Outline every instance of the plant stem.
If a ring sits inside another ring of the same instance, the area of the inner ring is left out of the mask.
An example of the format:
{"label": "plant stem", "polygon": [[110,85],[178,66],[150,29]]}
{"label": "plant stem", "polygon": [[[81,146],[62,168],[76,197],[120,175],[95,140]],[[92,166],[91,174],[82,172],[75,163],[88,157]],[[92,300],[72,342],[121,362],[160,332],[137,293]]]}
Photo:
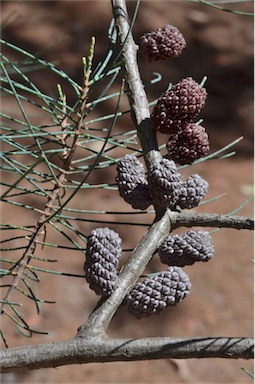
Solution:
{"label": "plant stem", "polygon": [[[118,287],[107,300],[100,300],[96,308],[92,313],[84,324],[80,326],[77,333],[77,337],[88,338],[93,337],[98,339],[105,337],[105,332],[112,318],[118,307],[144,270],[154,253],[167,236],[172,229],[181,226],[191,226],[196,225],[221,227],[226,226],[242,228],[242,225],[247,225],[249,219],[241,220],[222,215],[216,215],[204,214],[200,215],[194,214],[177,213],[169,210],[156,210],[156,217],[154,223],[141,240],[124,266],[119,275],[119,280]],[[151,122],[148,102],[139,72],[136,56],[137,52],[137,48],[133,39],[128,20],[126,4],[125,0],[112,0],[112,9],[120,39],[122,56],[125,69],[125,75],[128,88],[128,94],[131,110],[132,117],[136,126],[143,151],[147,165],[153,164],[161,159],[161,155],[158,149],[156,137],[152,127]]]}
{"label": "plant stem", "polygon": [[150,116],[150,113],[148,101],[140,75],[137,63],[137,47],[134,41],[128,20],[128,14],[125,0],[112,0],[112,9],[121,44],[122,55],[125,71],[125,76],[128,89],[128,96],[131,109],[131,115],[135,125],[137,128],[138,136],[140,140],[144,156],[147,166],[153,164],[161,159],[161,155],[159,151],[155,132],[152,127]]}
{"label": "plant stem", "polygon": [[135,361],[173,358],[177,359],[200,358],[211,358],[252,359],[254,342],[252,338],[207,337],[199,338],[182,338],[154,337],[156,338],[132,339],[82,339],[78,338],[60,342],[18,347],[5,350],[0,352],[1,366],[1,372],[5,373],[10,372],[19,372],[37,369],[55,367],[66,365],[99,362]]}
{"label": "plant stem", "polygon": [[118,307],[122,302],[128,292],[132,287],[143,272],[158,246],[164,241],[170,230],[170,219],[168,214],[166,211],[163,216],[152,225],[137,246],[125,264],[119,275],[118,283],[118,287],[106,301],[100,301],[97,308],[92,313],[87,320],[78,330],[77,337],[88,338],[92,337],[97,338],[101,338],[105,336],[105,331]]}
{"label": "plant stem", "polygon": [[250,230],[254,230],[254,219],[247,217],[237,216],[217,214],[203,213],[187,213],[185,212],[181,213],[177,213],[171,212],[171,224],[173,230],[182,226],[187,227],[199,226],[206,227],[229,228],[241,230],[242,229]]}

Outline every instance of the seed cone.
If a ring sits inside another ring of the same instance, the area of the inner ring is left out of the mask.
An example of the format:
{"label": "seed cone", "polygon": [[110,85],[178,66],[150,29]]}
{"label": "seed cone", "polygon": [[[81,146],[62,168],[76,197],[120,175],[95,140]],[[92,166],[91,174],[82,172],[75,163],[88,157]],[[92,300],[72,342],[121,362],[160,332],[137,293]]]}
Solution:
{"label": "seed cone", "polygon": [[181,175],[177,172],[175,163],[167,159],[163,158],[158,164],[150,166],[148,173],[148,178],[149,192],[152,199],[154,205],[160,207],[168,207],[172,208],[175,207],[179,197],[179,192],[181,184]]}
{"label": "seed cone", "polygon": [[116,289],[118,280],[117,273],[117,266],[118,266],[122,251],[121,246],[121,239],[117,233],[107,227],[103,228],[99,228],[92,230],[88,237],[86,254],[86,258],[84,266],[85,276],[90,288],[96,292],[96,294],[108,297]]}
{"label": "seed cone", "polygon": [[155,107],[154,108],[151,116],[154,129],[163,133],[174,134],[182,132],[182,125],[194,119],[200,112],[204,106],[206,100],[207,94],[206,90],[190,77],[189,77],[182,80],[173,86],[171,90],[164,92],[160,97]]}
{"label": "seed cone", "polygon": [[127,296],[125,302],[128,306],[128,311],[138,318],[147,317],[153,314],[157,314],[167,307],[176,305],[188,295],[189,295],[191,288],[191,284],[188,275],[183,272],[182,269],[174,266],[167,269],[167,271],[162,272],[155,276],[147,278],[142,282],[136,284]]}
{"label": "seed cone", "polygon": [[206,132],[204,127],[193,123],[187,123],[183,128],[180,134],[170,136],[170,137],[167,143],[168,154],[167,157],[172,160],[182,165],[185,164],[191,164],[196,160],[204,156],[208,153],[209,149],[209,143],[208,136]]}
{"label": "seed cone", "polygon": [[165,241],[161,245],[158,250],[159,255],[161,262],[170,266],[177,266],[182,267],[186,265],[191,265],[198,261],[204,262],[208,261],[213,257],[214,253],[214,245],[211,237],[209,233],[205,231],[197,231],[190,230],[186,234],[182,235],[176,235],[167,237]]}
{"label": "seed cone", "polygon": [[181,55],[182,51],[186,46],[185,40],[183,36],[177,28],[171,25],[167,24],[163,28],[159,28],[152,32],[147,33],[141,36],[140,41],[140,46],[142,51],[150,63],[152,61],[163,60],[170,57],[176,58]]}
{"label": "seed cone", "polygon": [[180,190],[179,198],[178,203],[181,209],[190,209],[196,207],[201,201],[205,196],[207,194],[209,185],[208,182],[201,177],[197,174],[192,174],[186,181],[182,182],[182,184]]}
{"label": "seed cone", "polygon": [[148,184],[146,178],[144,168],[141,162],[133,155],[127,155],[118,161],[117,166],[117,175],[116,180],[118,187],[120,196],[123,197],[126,202],[132,205],[133,208],[138,209],[144,210],[148,208],[152,203],[149,194]]}

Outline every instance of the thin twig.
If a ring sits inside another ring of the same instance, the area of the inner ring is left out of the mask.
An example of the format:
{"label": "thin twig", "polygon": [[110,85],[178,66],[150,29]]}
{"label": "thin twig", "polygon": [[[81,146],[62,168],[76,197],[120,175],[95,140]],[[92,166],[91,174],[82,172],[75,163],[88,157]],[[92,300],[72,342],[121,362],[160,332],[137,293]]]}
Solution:
{"label": "thin twig", "polygon": [[250,218],[246,217],[238,216],[234,216],[218,214],[200,213],[177,213],[171,212],[171,225],[173,230],[182,226],[187,227],[192,227],[197,226],[208,227],[227,228],[231,228],[240,230],[243,229],[250,230],[254,230],[254,220]]}
{"label": "thin twig", "polygon": [[[86,106],[87,96],[89,89],[88,85],[91,68],[92,59],[94,52],[94,39],[92,38],[91,48],[89,56],[89,63],[84,78],[84,86],[81,97],[82,101],[79,116],[76,125],[76,129],[71,146],[68,152],[63,154],[63,168],[60,174],[57,178],[52,190],[49,194],[48,200],[43,211],[38,220],[30,237],[29,242],[22,256],[18,262],[12,266],[12,270],[16,268],[16,273],[5,295],[4,300],[0,308],[0,316],[5,315],[5,309],[4,309],[6,302],[10,301],[13,290],[15,290],[23,276],[24,272],[32,257],[36,249],[36,246],[40,237],[44,232],[44,224],[49,221],[55,213],[53,208],[56,201],[61,194],[62,188],[66,178],[66,174],[70,169],[73,157],[78,144],[78,140],[80,136],[83,122],[86,112]],[[61,128],[64,129],[64,124]]]}

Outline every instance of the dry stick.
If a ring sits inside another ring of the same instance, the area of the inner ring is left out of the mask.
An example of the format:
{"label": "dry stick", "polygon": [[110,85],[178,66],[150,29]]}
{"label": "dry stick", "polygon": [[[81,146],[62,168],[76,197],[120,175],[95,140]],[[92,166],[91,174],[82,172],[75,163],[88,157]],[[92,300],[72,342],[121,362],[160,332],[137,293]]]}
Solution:
{"label": "dry stick", "polygon": [[21,278],[23,277],[24,272],[32,257],[35,251],[38,238],[43,234],[43,226],[51,214],[52,208],[56,199],[59,195],[61,190],[61,186],[66,176],[62,173],[59,177],[56,184],[53,188],[47,203],[45,207],[44,211],[39,218],[36,224],[32,234],[31,234],[29,242],[24,253],[21,258],[18,262],[13,268],[13,269],[17,266],[17,270],[14,276],[9,288],[6,293],[4,299],[0,308],[0,315],[4,315],[5,311],[4,308],[6,303],[9,301],[13,291],[15,290],[19,283]]}
{"label": "dry stick", "polygon": [[[20,260],[14,265],[12,269],[16,268],[17,269],[9,288],[6,293],[0,308],[0,316],[4,315],[5,311],[4,307],[10,299],[12,293],[17,287],[23,275],[25,270],[31,259],[36,249],[36,245],[40,236],[44,233],[43,227],[52,217],[54,204],[56,200],[61,194],[61,190],[66,179],[66,175],[70,169],[72,162],[73,156],[77,147],[78,140],[80,136],[83,121],[86,111],[86,106],[87,94],[89,90],[88,83],[91,70],[91,66],[89,66],[84,79],[84,85],[82,97],[82,102],[80,110],[80,115],[76,124],[76,129],[72,144],[68,153],[64,152],[63,161],[63,168],[54,185],[48,199],[44,209],[38,220],[30,237],[29,242]],[[92,60],[93,51],[90,51],[90,60]],[[62,123],[62,128],[64,128],[65,118]],[[92,39],[92,44],[95,42]],[[67,138],[64,134],[65,140]]]}
{"label": "dry stick", "polygon": [[130,361],[136,361],[158,359],[166,359],[173,358],[177,359],[200,358],[238,358],[249,359],[253,358],[253,338],[235,338],[221,337],[199,338],[175,338],[159,337],[157,338],[105,340],[81,339],[76,339],[55,343],[42,344],[33,346],[19,347],[14,348],[0,352],[1,366],[0,372],[6,373],[11,372],[19,372],[43,368],[51,368],[66,365],[99,362]]}

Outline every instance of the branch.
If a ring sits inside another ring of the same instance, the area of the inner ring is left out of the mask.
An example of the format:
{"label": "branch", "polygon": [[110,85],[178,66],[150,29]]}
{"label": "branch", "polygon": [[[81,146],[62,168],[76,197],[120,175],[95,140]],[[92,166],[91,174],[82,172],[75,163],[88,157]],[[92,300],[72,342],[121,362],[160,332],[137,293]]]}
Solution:
{"label": "branch", "polygon": [[103,337],[104,333],[110,322],[114,314],[130,289],[132,288],[136,281],[143,272],[159,245],[164,241],[170,230],[170,218],[167,211],[163,216],[152,225],[137,246],[125,264],[119,275],[118,286],[109,298],[103,302],[99,302],[98,307],[89,317],[88,319],[78,330],[77,336],[82,338],[97,337]]}
{"label": "branch", "polygon": [[152,164],[162,157],[158,149],[156,134],[151,123],[149,106],[148,101],[141,78],[137,62],[137,46],[134,41],[130,28],[125,0],[112,0],[112,10],[115,20],[116,27],[117,27],[121,45],[123,62],[125,70],[125,74],[128,90],[128,96],[131,109],[131,113],[134,123],[137,128],[137,132],[142,146],[144,156],[147,164]]}
{"label": "branch", "polygon": [[194,226],[213,227],[222,228],[220,227],[239,229],[254,229],[254,221],[250,218],[234,216],[214,214],[206,214],[178,213],[167,210],[161,218],[154,223],[144,236],[127,261],[119,275],[119,281],[117,289],[113,293],[105,302],[100,301],[96,310],[92,313],[88,319],[78,330],[77,336],[82,338],[97,337],[102,337],[114,314],[128,292],[142,273],[156,250],[168,235],[170,231],[181,226],[191,227]]}
{"label": "branch", "polygon": [[[189,358],[239,358],[248,359],[253,358],[253,338],[233,338],[221,337],[199,338],[166,338],[122,339],[115,340],[106,338],[105,331],[117,309],[128,292],[142,273],[155,251],[172,229],[182,226],[202,226],[225,227],[240,229],[253,229],[253,221],[247,218],[223,215],[209,214],[197,214],[181,213],[158,210],[154,222],[137,246],[127,261],[119,275],[119,283],[117,288],[107,300],[100,300],[97,307],[78,331],[76,337],[68,341],[13,348],[2,351],[0,355],[1,361],[1,372],[22,371],[66,365],[96,362],[127,361],[174,358],[184,359]],[[155,133],[152,128],[148,103],[137,65],[136,57],[137,49],[130,31],[125,0],[112,0],[113,13],[119,32],[128,91],[132,114],[138,133],[147,165],[157,162],[161,157],[157,144]]]}
{"label": "branch", "polygon": [[66,365],[99,362],[136,361],[173,358],[177,359],[200,358],[214,358],[249,359],[253,358],[253,350],[254,344],[252,338],[230,338],[226,337],[194,338],[177,338],[160,337],[156,338],[105,340],[95,339],[82,339],[78,338],[62,342],[43,344],[32,346],[18,347],[5,350],[0,353],[1,365],[1,372],[5,373],[17,371],[24,371],[45,368],[49,368]]}
{"label": "branch", "polygon": [[[214,8],[222,11],[231,13],[232,14],[243,16],[253,16],[255,15],[251,12],[247,12],[241,11],[225,8],[219,5],[217,5],[217,1],[196,0],[195,0],[192,0],[200,3]],[[237,3],[241,1],[235,1],[225,2],[226,4],[229,3]],[[224,2],[221,2],[221,4],[224,4]]]}
{"label": "branch", "polygon": [[177,213],[171,212],[171,226],[173,230],[182,226],[187,227],[199,226],[206,227],[231,228],[240,230],[241,229],[254,230],[254,220],[250,218],[246,217],[215,214],[201,213],[202,214],[196,213]]}
{"label": "branch", "polygon": [[[155,221],[133,252],[119,275],[118,286],[111,296],[105,301],[101,300],[98,304],[97,309],[90,315],[88,319],[78,330],[77,335],[80,337],[103,336],[112,318],[118,307],[144,270],[157,248],[164,240],[170,231],[170,219],[166,210],[157,210]],[[161,157],[158,147],[155,133],[151,124],[150,114],[148,101],[140,75],[136,59],[137,49],[130,30],[126,5],[125,0],[112,0],[112,9],[119,35],[126,78],[128,89],[128,95],[131,108],[131,115],[135,123],[147,165],[157,162]]]}
{"label": "branch", "polygon": [[57,211],[53,209],[54,204],[57,199],[61,195],[63,186],[66,179],[66,175],[71,168],[73,156],[78,146],[78,141],[81,133],[82,125],[86,112],[86,106],[87,96],[89,89],[88,84],[91,71],[92,58],[93,58],[94,39],[92,39],[91,48],[88,60],[88,64],[84,78],[84,84],[82,96],[82,101],[80,109],[80,113],[76,123],[76,128],[73,140],[69,150],[67,150],[68,146],[66,142],[68,135],[65,135],[65,127],[66,123],[65,110],[65,96],[62,95],[63,99],[62,101],[64,105],[63,108],[62,126],[63,136],[60,140],[66,145],[66,150],[63,155],[62,162],[63,160],[63,168],[60,174],[55,179],[55,183],[48,196],[48,199],[40,216],[35,225],[33,232],[30,237],[28,244],[21,258],[12,268],[12,270],[16,269],[10,285],[5,295],[0,308],[0,316],[2,316],[6,313],[5,308],[6,304],[10,299],[13,292],[18,286],[31,259],[35,251],[39,239],[44,233],[44,225],[64,207],[60,207]]}
{"label": "branch", "polygon": [[[241,229],[243,224],[248,225],[249,219],[244,223],[244,218],[241,218],[221,215],[197,214],[176,213],[169,210],[157,211],[155,222],[150,228],[141,240],[127,261],[119,275],[118,287],[106,301],[100,300],[95,310],[78,330],[77,336],[83,338],[98,337],[105,337],[105,332],[114,314],[122,302],[129,291],[143,272],[146,266],[154,253],[168,235],[172,229],[182,226],[189,226],[200,225],[198,226],[228,227]],[[137,129],[144,155],[148,165],[158,161],[161,156],[157,146],[157,141],[151,123],[148,101],[144,89],[142,81],[140,76],[136,58],[137,48],[133,39],[128,20],[127,11],[125,0],[112,0],[112,7],[116,25],[120,39],[123,61],[125,68],[125,74],[128,87],[128,95],[133,119]]]}

